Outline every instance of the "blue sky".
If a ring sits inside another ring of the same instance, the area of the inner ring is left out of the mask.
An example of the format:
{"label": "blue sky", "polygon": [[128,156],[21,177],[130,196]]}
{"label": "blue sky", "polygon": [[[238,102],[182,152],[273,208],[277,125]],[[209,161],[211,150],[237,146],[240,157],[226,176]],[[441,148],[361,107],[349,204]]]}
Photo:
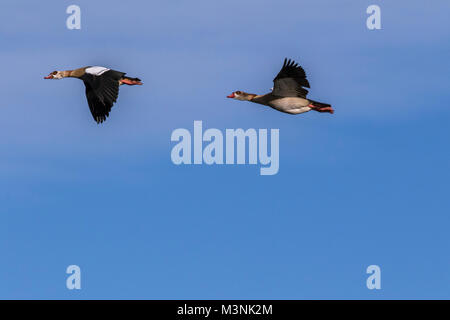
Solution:
{"label": "blue sky", "polygon": [[[113,1],[53,1],[41,2],[4,0],[0,12],[0,26],[2,73],[0,116],[0,298],[73,299],[345,299],[450,298],[449,171],[449,76],[450,30],[448,1],[273,1]],[[193,129],[193,120],[202,120],[205,128],[280,128],[280,172],[273,176],[259,176],[259,166],[174,166],[170,159],[172,130],[179,128]],[[296,59],[305,69],[311,84],[310,97],[334,105],[335,115],[312,113],[292,117],[261,106],[229,100],[224,97],[235,90],[262,93],[267,92],[285,57]],[[108,121],[98,126],[92,119],[85,99],[83,83],[78,80],[46,81],[41,78],[54,70],[69,69],[89,65],[104,65],[143,79],[143,87],[124,87]],[[66,268],[73,263],[82,267],[82,290],[66,290]],[[370,31],[366,28],[366,7],[378,3],[382,14],[382,30]],[[82,30],[67,30],[65,8],[72,4],[81,6]],[[373,263],[381,267],[382,290],[367,290],[365,269]]]}

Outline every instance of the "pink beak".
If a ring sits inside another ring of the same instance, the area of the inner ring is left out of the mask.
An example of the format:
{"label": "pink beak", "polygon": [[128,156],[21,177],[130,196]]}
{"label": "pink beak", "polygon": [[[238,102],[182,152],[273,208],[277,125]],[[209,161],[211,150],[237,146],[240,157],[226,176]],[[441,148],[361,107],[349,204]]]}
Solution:
{"label": "pink beak", "polygon": [[53,75],[49,75],[45,77],[43,78],[45,79],[53,79]]}
{"label": "pink beak", "polygon": [[233,93],[227,96],[227,98],[235,98],[235,94],[233,91]]}

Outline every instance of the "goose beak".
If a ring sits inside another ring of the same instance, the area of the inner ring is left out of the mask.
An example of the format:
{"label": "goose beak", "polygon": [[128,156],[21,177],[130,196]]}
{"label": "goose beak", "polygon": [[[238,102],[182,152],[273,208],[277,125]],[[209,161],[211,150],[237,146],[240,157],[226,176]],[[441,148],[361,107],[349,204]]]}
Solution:
{"label": "goose beak", "polygon": [[53,79],[53,76],[51,75],[47,75],[49,76],[44,77],[44,79]]}
{"label": "goose beak", "polygon": [[234,91],[233,93],[227,96],[227,98],[234,98],[235,96]]}

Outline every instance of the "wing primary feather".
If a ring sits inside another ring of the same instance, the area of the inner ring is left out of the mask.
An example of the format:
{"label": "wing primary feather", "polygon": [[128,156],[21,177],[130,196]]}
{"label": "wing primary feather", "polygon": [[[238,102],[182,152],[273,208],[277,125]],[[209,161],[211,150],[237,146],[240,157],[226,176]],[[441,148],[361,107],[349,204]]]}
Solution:
{"label": "wing primary feather", "polygon": [[294,60],[286,57],[283,62],[283,66],[278,74],[274,80],[274,87],[272,93],[276,95],[287,97],[299,97],[306,98],[307,90],[302,87],[306,87],[309,88],[309,83],[306,78],[306,74],[303,68]]}

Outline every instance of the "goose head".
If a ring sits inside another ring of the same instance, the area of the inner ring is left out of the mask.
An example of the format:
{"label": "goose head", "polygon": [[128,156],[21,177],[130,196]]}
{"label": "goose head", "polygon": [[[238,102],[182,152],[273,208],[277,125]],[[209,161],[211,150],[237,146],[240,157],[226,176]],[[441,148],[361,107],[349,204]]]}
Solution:
{"label": "goose head", "polygon": [[55,71],[51,72],[48,76],[44,77],[44,79],[61,79],[65,77],[64,73],[62,72],[64,71]]}
{"label": "goose head", "polygon": [[236,91],[227,96],[227,98],[230,98],[243,101],[248,101],[252,100],[255,96],[254,94],[250,94],[242,91]]}

